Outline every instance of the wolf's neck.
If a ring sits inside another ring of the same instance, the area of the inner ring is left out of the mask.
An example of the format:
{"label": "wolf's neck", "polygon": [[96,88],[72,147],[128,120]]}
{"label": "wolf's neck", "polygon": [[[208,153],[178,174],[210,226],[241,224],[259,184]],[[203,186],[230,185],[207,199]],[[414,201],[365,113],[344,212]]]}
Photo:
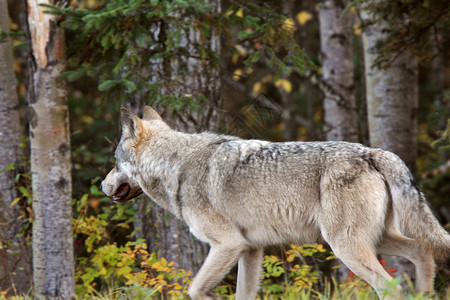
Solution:
{"label": "wolf's neck", "polygon": [[189,150],[189,140],[185,134],[177,132],[171,132],[171,134],[162,137],[149,140],[143,149],[140,156],[137,161],[139,162],[139,173],[143,176],[155,177],[156,178],[163,179],[173,175],[173,171],[178,167],[180,161],[182,161],[182,156],[186,154]]}
{"label": "wolf's neck", "polygon": [[164,208],[168,210],[177,217],[182,218],[177,200],[179,191],[180,179],[182,173],[183,165],[186,160],[186,156],[189,151],[189,140],[186,134],[175,132],[148,141],[137,160],[139,164],[136,178],[144,192],[154,201]]}

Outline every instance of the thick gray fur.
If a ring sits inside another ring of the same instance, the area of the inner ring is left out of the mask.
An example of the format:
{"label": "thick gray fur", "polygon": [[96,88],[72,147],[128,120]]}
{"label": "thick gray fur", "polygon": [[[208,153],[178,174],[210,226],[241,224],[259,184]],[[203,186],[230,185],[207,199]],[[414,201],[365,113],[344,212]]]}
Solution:
{"label": "thick gray fur", "polygon": [[338,142],[295,142],[277,143],[255,140],[243,140],[236,137],[208,133],[192,134],[180,133],[169,128],[152,108],[146,106],[142,120],[125,109],[121,109],[122,137],[116,151],[116,165],[102,183],[103,192],[120,203],[128,201],[143,192],[164,208],[186,222],[194,236],[212,246],[209,255],[190,286],[189,293],[193,299],[213,299],[211,291],[237,262],[238,268],[237,299],[253,299],[258,291],[261,272],[262,249],[267,246],[297,243],[327,242],[337,256],[357,275],[369,283],[382,298],[389,286],[390,276],[377,261],[376,253],[406,257],[415,264],[417,276],[416,291],[421,292],[432,292],[435,272],[434,258],[446,259],[450,253],[450,236],[434,217],[423,193],[402,161],[393,153],[352,143]]}

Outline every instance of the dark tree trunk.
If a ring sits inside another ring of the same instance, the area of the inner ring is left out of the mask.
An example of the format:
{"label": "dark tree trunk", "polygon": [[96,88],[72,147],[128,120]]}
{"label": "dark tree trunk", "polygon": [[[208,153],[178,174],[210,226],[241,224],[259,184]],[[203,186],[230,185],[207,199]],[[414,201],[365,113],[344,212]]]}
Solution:
{"label": "dark tree trunk", "polygon": [[[212,131],[218,131],[218,120],[217,109],[221,104],[219,71],[211,65],[206,64],[197,58],[178,57],[185,61],[170,60],[156,66],[154,80],[156,82],[169,79],[179,84],[169,87],[162,86],[162,94],[166,96],[174,96],[179,98],[204,96],[208,102],[202,103],[200,110],[188,113],[174,113],[161,106],[160,111],[164,111],[163,117],[167,123],[177,130],[193,133],[207,130]],[[141,235],[146,239],[150,250],[155,252],[169,261],[174,261],[177,267],[196,272],[203,262],[208,252],[208,246],[199,241],[190,233],[186,224],[155,204],[149,198],[144,198],[139,205],[139,220],[137,226],[141,228]],[[181,43],[185,43],[186,47],[191,49],[190,53],[195,53],[194,45],[200,42],[207,45],[211,50],[218,54],[220,50],[220,40],[218,35],[213,32],[208,40],[201,40],[199,33],[192,30],[186,33]],[[156,40],[165,38],[164,30],[171,30],[161,23]],[[220,0],[214,0],[209,2],[214,11],[220,12]],[[186,69],[178,68],[179,65],[187,65]]]}
{"label": "dark tree trunk", "polygon": [[[15,178],[22,153],[19,147],[21,140],[21,134],[19,112],[19,103],[16,88],[16,82],[14,74],[12,45],[12,41],[8,38],[0,42],[0,284],[1,290],[6,291],[11,295],[18,293],[25,293],[31,288],[31,250],[22,238],[15,237],[22,231],[21,211],[18,204],[12,205],[18,195],[15,184]],[[9,31],[9,18],[6,0],[0,0],[0,30]]]}

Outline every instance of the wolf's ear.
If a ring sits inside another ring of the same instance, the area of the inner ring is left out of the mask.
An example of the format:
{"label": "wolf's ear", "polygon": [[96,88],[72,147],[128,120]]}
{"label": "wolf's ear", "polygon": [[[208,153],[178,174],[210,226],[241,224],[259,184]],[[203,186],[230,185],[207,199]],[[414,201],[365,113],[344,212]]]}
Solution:
{"label": "wolf's ear", "polygon": [[141,121],[139,118],[126,108],[122,107],[120,110],[120,121],[122,133],[121,135],[123,139],[130,138],[135,138],[137,133],[138,126]]}
{"label": "wolf's ear", "polygon": [[146,106],[144,107],[143,116],[143,120],[149,121],[154,120],[162,120],[161,116],[151,107],[150,106]]}

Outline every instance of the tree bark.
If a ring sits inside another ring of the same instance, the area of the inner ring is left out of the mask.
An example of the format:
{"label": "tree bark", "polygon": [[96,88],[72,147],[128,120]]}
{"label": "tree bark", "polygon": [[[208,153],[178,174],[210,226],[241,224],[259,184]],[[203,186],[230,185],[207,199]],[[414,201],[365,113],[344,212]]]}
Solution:
{"label": "tree bark", "polygon": [[[363,41],[365,68],[366,91],[368,118],[370,145],[394,152],[402,158],[413,174],[416,170],[417,142],[418,79],[418,65],[417,58],[408,50],[402,53],[389,65],[382,68],[374,65],[378,52],[379,47],[384,39],[387,25],[378,23],[367,28],[363,33]],[[387,264],[398,269],[397,275],[407,274],[410,278],[415,279],[414,265],[404,258],[396,257],[386,257]],[[366,19],[371,16],[364,12],[362,16]]]}
{"label": "tree bark", "polygon": [[70,134],[69,130],[68,105],[64,84],[57,78],[65,67],[65,50],[64,31],[58,25],[55,17],[44,13],[45,8],[39,4],[55,4],[51,0],[28,0],[28,25],[31,49],[29,65],[30,71],[28,94],[30,118],[31,165],[33,192],[33,210],[35,217],[33,225],[33,276],[34,294],[36,299],[73,299],[75,295],[72,219],[72,198]]}
{"label": "tree bark", "polygon": [[321,44],[321,49],[323,58],[322,67],[323,72],[322,77],[327,86],[325,93],[324,104],[325,123],[327,127],[327,140],[357,142],[358,140],[358,134],[356,118],[356,110],[354,93],[354,79],[352,34],[349,30],[351,23],[350,16],[341,16],[348,2],[347,1],[329,0],[325,0],[320,3],[319,17]]}
{"label": "tree bark", "polygon": [[[195,45],[199,43],[206,45],[218,55],[220,50],[220,37],[213,31],[209,39],[201,40],[200,34],[192,29],[183,36],[180,45],[189,49],[190,57],[177,57],[177,60],[171,59],[155,65],[153,81],[157,82],[169,79],[177,83],[169,87],[163,86],[161,91],[164,96],[174,96],[178,98],[189,97],[195,97],[201,95],[208,99],[208,103],[203,103],[200,111],[183,114],[172,113],[166,108],[163,118],[176,130],[192,133],[208,130],[217,132],[218,126],[218,120],[217,109],[220,105],[220,88],[219,71],[212,66],[198,58],[201,55],[196,55]],[[174,261],[177,267],[195,272],[200,268],[208,252],[208,245],[204,244],[193,237],[185,223],[171,215],[162,208],[156,205],[148,199],[144,199],[140,208],[140,224],[142,232],[151,250],[159,253],[159,256],[163,257],[169,261]],[[161,23],[153,38],[163,43],[166,38],[165,32],[171,29],[165,24]],[[210,5],[215,13],[220,11],[220,0],[210,0]],[[179,68],[183,64],[188,68]]]}
{"label": "tree bark", "polygon": [[402,158],[413,173],[416,169],[417,145],[417,120],[418,98],[418,64],[417,59],[411,52],[407,50],[398,56],[395,61],[385,68],[380,68],[373,66],[378,52],[378,47],[385,36],[383,32],[385,25],[376,23],[363,32],[364,53],[367,102],[370,144],[374,147],[379,147],[394,152]]}
{"label": "tree bark", "polygon": [[[16,88],[16,82],[14,74],[14,61],[11,40],[8,38],[0,42],[0,286],[2,291],[8,291],[10,295],[27,292],[31,286],[31,259],[30,250],[23,239],[15,236],[22,232],[21,212],[18,204],[11,206],[18,195],[15,184],[15,177],[22,153],[19,147],[21,139],[20,119],[18,110],[19,104]],[[6,0],[0,0],[0,30],[9,32],[9,18]]]}

